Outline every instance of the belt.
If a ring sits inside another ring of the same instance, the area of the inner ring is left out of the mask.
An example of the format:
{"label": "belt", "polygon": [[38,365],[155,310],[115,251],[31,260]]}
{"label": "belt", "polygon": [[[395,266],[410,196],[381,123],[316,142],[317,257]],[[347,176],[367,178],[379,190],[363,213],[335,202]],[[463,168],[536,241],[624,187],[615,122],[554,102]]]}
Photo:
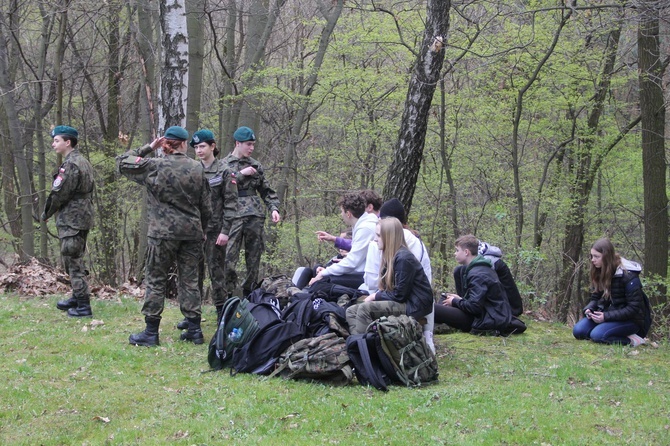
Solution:
{"label": "belt", "polygon": [[245,189],[241,190],[238,190],[238,197],[245,197],[249,196],[256,195],[256,190],[254,189]]}

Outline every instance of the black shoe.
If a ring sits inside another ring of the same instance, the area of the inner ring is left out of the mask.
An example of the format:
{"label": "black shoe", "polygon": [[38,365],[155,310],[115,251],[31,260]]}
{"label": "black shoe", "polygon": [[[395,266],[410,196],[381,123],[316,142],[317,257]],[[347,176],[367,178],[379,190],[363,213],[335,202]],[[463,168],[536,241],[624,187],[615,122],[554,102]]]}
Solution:
{"label": "black shoe", "polygon": [[70,297],[69,299],[58,301],[56,305],[59,310],[66,311],[71,308],[73,308],[77,307],[77,302],[75,298],[74,297]]}
{"label": "black shoe", "polygon": [[195,318],[187,318],[188,324],[188,330],[181,334],[180,339],[183,341],[193,342],[194,344],[199,345],[204,343],[204,337],[200,325],[201,317]]}
{"label": "black shoe", "polygon": [[143,346],[150,347],[159,345],[159,337],[158,333],[153,334],[149,333],[145,330],[145,331],[135,334],[131,334],[129,337],[129,344],[139,346]]}
{"label": "black shoe", "polygon": [[184,330],[188,329],[189,325],[188,324],[188,320],[189,319],[185,318],[183,320],[179,322],[176,326],[176,328],[180,330]]}
{"label": "black shoe", "polygon": [[145,319],[146,323],[146,327],[144,331],[136,334],[131,334],[129,337],[129,344],[133,345],[150,347],[159,345],[159,339],[158,328],[160,323],[160,319],[157,320],[146,317]]}
{"label": "black shoe", "polygon": [[69,317],[92,317],[92,310],[90,304],[82,304],[70,309],[66,310]]}

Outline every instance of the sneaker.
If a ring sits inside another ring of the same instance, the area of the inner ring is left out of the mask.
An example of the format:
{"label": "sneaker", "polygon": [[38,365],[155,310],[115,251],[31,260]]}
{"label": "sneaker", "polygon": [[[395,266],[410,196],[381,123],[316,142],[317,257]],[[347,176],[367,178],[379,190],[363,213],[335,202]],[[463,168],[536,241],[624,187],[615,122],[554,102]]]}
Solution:
{"label": "sneaker", "polygon": [[636,347],[643,344],[646,344],[646,340],[638,335],[636,334],[632,334],[627,337],[631,340],[630,341],[629,345],[632,347]]}

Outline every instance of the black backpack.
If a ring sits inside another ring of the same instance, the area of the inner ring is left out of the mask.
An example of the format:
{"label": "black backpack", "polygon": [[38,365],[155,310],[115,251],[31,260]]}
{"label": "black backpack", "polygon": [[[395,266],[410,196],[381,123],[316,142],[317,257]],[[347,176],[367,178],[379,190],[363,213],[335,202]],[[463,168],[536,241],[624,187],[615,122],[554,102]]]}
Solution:
{"label": "black backpack", "polygon": [[[218,327],[209,344],[208,355],[209,366],[217,371],[229,365],[232,360],[232,354],[235,348],[239,348],[247,343],[264,327],[279,320],[280,314],[276,307],[268,303],[251,303],[246,299],[241,299],[237,297],[231,297],[226,302],[222,310],[222,317]],[[231,336],[232,331],[236,334]]]}
{"label": "black backpack", "polygon": [[387,370],[394,370],[390,360],[382,348],[379,337],[376,333],[366,333],[362,334],[350,335],[346,340],[347,351],[350,360],[353,365],[355,374],[358,381],[361,385],[370,385],[379,390],[387,391],[389,385],[393,382]]}
{"label": "black backpack", "polygon": [[345,338],[350,335],[347,328],[345,309],[331,302],[327,302],[321,298],[314,298],[311,296],[306,296],[297,300],[293,300],[286,309],[282,312],[281,319],[287,321],[293,321],[302,327],[306,337],[317,337],[329,332],[333,332]]}
{"label": "black backpack", "polygon": [[265,375],[271,373],[281,353],[285,351],[290,345],[305,337],[303,329],[299,325],[292,321],[285,321],[277,320],[259,330],[253,338],[241,347],[235,349],[232,355],[231,376],[241,372]]}
{"label": "black backpack", "polygon": [[343,302],[343,307],[347,307],[355,304],[358,298],[365,295],[370,294],[365,291],[336,284],[329,282],[326,280],[320,280],[305,288],[301,294],[307,293],[311,294],[313,298],[323,298],[325,301],[337,303]]}

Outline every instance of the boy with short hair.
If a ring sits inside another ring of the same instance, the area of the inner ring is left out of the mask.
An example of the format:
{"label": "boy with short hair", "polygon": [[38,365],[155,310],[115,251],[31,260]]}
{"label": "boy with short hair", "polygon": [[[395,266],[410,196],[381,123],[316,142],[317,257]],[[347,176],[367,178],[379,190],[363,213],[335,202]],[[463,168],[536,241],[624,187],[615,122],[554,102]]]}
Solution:
{"label": "boy with short hair", "polygon": [[442,305],[436,305],[436,323],[446,323],[451,326],[473,334],[504,335],[522,332],[522,327],[510,326],[512,319],[512,312],[504,289],[492,267],[491,262],[478,253],[479,239],[469,234],[458,238],[455,243],[456,250],[454,254],[456,261],[461,265],[465,266],[462,273],[462,280],[464,291],[464,296],[448,293]]}

